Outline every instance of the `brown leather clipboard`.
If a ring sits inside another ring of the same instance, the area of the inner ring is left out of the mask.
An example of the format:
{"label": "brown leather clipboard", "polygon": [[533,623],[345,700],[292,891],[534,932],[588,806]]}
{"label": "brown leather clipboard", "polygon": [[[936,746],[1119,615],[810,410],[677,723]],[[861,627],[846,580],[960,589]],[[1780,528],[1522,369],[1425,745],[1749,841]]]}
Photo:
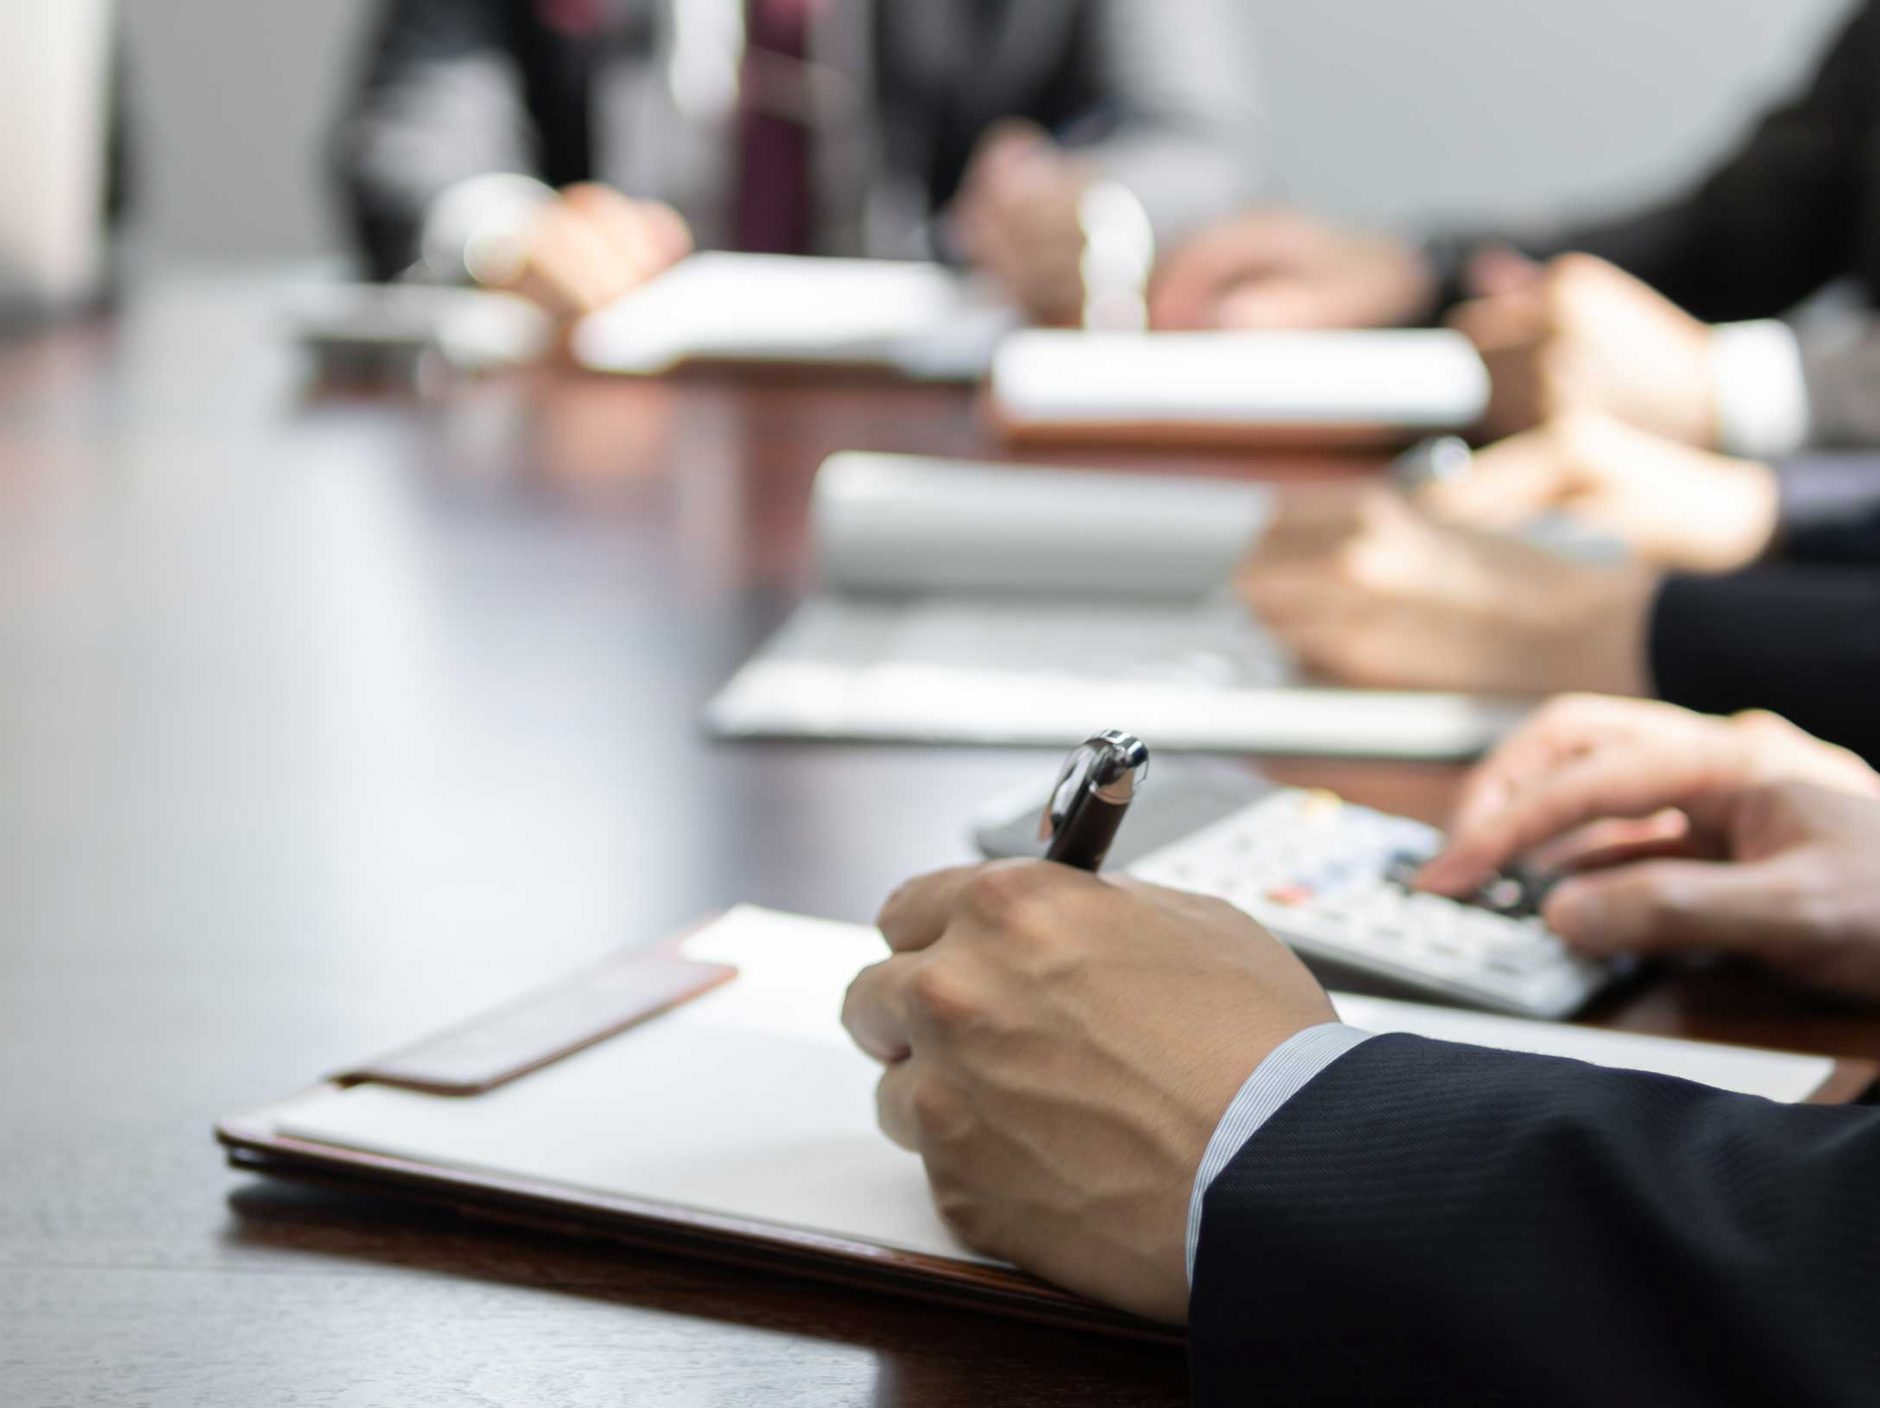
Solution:
{"label": "brown leather clipboard", "polygon": [[886,1248],[872,1243],[555,1184],[331,1146],[279,1133],[277,1118],[313,1093],[369,1082],[388,1084],[446,1099],[470,1100],[605,1040],[631,1039],[631,1029],[736,978],[735,970],[684,958],[679,946],[709,919],[657,947],[619,953],[572,977],[393,1053],[342,1071],[286,1100],[221,1121],[214,1130],[231,1167],[268,1176],[409,1198],[479,1218],[736,1265],[782,1272],[1066,1327],[1141,1339],[1178,1341],[1179,1331],[1097,1305],[1018,1271]]}
{"label": "brown leather clipboard", "polygon": [[1415,431],[1399,426],[1346,422],[1313,423],[1268,421],[1128,420],[1050,420],[1013,415],[988,388],[979,396],[978,413],[983,423],[1005,443],[1020,447],[1066,447],[1258,451],[1268,453],[1318,451],[1388,453],[1438,430]]}

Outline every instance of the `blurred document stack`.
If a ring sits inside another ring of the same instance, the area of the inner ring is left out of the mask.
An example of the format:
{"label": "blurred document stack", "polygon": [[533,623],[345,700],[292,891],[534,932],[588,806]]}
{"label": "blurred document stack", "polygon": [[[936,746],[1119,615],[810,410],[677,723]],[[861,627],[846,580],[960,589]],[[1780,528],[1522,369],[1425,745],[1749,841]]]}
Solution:
{"label": "blurred document stack", "polygon": [[1458,757],[1482,751],[1517,717],[1519,705],[1447,695],[1325,689],[1301,684],[1285,654],[1243,607],[1231,588],[1236,565],[1259,539],[1270,491],[1239,482],[969,464],[904,456],[850,453],[832,457],[819,472],[811,507],[820,589],[709,706],[709,723],[722,735],[1061,745],[1117,719],[1173,750],[1290,752],[1393,757]]}

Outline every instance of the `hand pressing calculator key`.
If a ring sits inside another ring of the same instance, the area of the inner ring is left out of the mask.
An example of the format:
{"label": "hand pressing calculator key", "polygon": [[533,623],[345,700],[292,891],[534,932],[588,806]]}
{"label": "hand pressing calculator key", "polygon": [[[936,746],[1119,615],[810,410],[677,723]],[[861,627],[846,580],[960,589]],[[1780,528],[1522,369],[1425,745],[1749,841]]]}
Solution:
{"label": "hand pressing calculator key", "polygon": [[[1370,984],[1514,1015],[1555,1019],[1570,1015],[1622,975],[1622,967],[1575,957],[1537,916],[1547,888],[1545,878],[1516,868],[1493,880],[1466,902],[1414,891],[1414,875],[1442,844],[1441,832],[1426,824],[1345,802],[1329,792],[1275,786],[1241,769],[1191,765],[1178,779],[1171,764],[1157,789],[1146,790],[1118,837],[1112,858],[1117,867],[1150,882],[1217,896],[1244,910],[1293,947],[1336,985],[1358,975]],[[1023,853],[1007,824],[988,825],[978,833],[982,848],[994,855]]]}
{"label": "hand pressing calculator key", "polygon": [[1412,890],[1413,875],[1441,847],[1441,832],[1425,824],[1347,803],[1328,792],[1281,788],[1251,805],[1128,866],[1129,873],[1149,881],[1226,898],[1301,952],[1417,991],[1517,1015],[1556,1018],[1572,1014],[1617,976],[1613,968],[1572,956],[1537,916],[1545,887],[1520,871],[1498,877],[1467,903]]}

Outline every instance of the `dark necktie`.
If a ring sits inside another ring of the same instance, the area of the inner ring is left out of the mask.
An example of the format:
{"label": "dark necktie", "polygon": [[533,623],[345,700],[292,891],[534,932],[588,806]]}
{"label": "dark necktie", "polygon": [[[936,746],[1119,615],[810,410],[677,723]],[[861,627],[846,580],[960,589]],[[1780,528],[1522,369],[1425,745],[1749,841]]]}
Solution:
{"label": "dark necktie", "polygon": [[749,252],[805,254],[812,251],[814,225],[813,148],[803,67],[809,56],[809,34],[821,0],[745,0],[746,42],[740,86],[735,236],[738,249]]}
{"label": "dark necktie", "polygon": [[543,24],[550,29],[566,36],[578,38],[591,38],[597,35],[602,27],[603,13],[603,0],[537,0],[537,13]]}

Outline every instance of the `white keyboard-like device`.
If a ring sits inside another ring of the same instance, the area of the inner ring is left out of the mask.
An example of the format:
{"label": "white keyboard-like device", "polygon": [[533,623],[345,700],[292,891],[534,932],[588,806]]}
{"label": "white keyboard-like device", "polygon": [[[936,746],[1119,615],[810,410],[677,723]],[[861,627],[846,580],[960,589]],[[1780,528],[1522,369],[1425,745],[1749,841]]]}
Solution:
{"label": "white keyboard-like device", "polygon": [[1499,878],[1468,903],[1412,890],[1407,882],[1421,863],[1438,852],[1443,837],[1434,827],[1345,802],[1330,792],[1283,788],[1129,865],[1128,872],[1147,881],[1216,896],[1244,910],[1308,959],[1317,959],[1443,999],[1516,1015],[1551,1019],[1569,1016],[1620,975],[1619,968],[1573,956],[1535,913],[1539,898],[1531,882],[1518,874]]}

